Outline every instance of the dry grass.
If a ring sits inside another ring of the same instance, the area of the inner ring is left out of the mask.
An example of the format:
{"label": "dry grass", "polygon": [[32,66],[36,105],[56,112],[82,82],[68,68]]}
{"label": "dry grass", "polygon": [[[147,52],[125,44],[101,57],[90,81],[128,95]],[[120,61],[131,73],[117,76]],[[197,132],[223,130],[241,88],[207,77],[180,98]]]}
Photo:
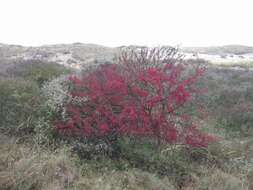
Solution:
{"label": "dry grass", "polygon": [[[176,190],[167,176],[162,178],[154,174],[136,169],[130,168],[123,171],[108,168],[108,170],[96,170],[84,161],[80,161],[75,155],[71,155],[67,148],[61,148],[56,151],[52,151],[30,144],[18,143],[17,139],[0,135],[0,189],[3,190],[123,190]],[[200,171],[192,175],[194,180],[181,187],[182,190],[252,190],[252,184],[248,184],[252,179],[253,173],[227,172],[216,167],[208,167],[200,164],[197,169]]]}
{"label": "dry grass", "polygon": [[111,171],[107,173],[101,174],[94,174],[89,178],[82,178],[76,185],[76,189],[81,190],[81,189],[100,190],[123,190],[121,189],[131,190],[175,190],[175,189],[172,185],[167,178],[160,179],[156,176],[152,174],[135,169],[132,169],[128,171]]}
{"label": "dry grass", "polygon": [[33,148],[29,148],[23,145],[17,144],[14,139],[7,139],[7,137],[1,136],[0,155],[0,190],[31,190],[33,189],[50,190],[50,189],[55,190],[67,189],[71,187],[74,181],[78,179],[79,172],[75,164],[74,160],[69,157],[65,149],[55,152],[44,151]]}
{"label": "dry grass", "polygon": [[243,177],[235,176],[224,172],[218,169],[211,169],[197,182],[199,183],[195,186],[195,190],[250,190],[248,189],[248,185],[247,183]]}
{"label": "dry grass", "polygon": [[[75,156],[70,154],[67,148],[62,148],[59,150],[53,152],[48,150],[43,150],[40,148],[32,145],[18,144],[16,139],[0,135],[0,189],[3,190],[77,190],[119,190],[123,189],[136,190],[151,190],[155,189],[162,190],[175,190],[175,189],[167,178],[160,178],[153,174],[135,169],[131,169],[124,171],[117,171],[110,169],[107,171],[99,172],[80,162]],[[91,170],[86,173],[85,170]]]}

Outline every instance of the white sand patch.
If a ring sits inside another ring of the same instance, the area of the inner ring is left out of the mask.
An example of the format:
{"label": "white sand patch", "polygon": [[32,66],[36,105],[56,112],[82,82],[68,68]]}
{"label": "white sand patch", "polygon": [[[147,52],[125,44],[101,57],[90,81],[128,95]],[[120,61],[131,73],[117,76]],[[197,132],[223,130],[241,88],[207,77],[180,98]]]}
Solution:
{"label": "white sand patch", "polygon": [[226,63],[230,64],[244,62],[253,62],[253,54],[248,54],[236,55],[234,54],[220,55],[202,54],[184,53],[185,57],[185,59],[203,59],[215,64],[216,63]]}

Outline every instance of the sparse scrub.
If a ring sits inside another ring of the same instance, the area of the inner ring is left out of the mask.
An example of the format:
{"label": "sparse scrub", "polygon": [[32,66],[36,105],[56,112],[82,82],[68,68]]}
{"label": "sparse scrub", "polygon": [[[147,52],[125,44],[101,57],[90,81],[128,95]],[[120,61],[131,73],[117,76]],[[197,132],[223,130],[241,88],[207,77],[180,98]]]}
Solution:
{"label": "sparse scrub", "polygon": [[[242,70],[237,71],[228,69],[219,69],[209,68],[204,78],[203,83],[208,89],[208,93],[201,100],[203,104],[208,112],[209,121],[205,121],[211,124],[208,125],[214,125],[222,133],[227,137],[236,136],[236,137],[245,136],[252,136],[252,117],[253,119],[252,110],[253,95],[252,86],[252,71]],[[226,130],[223,133],[222,130]]]}
{"label": "sparse scrub", "polygon": [[223,92],[222,93],[216,101],[216,103],[220,105],[219,111],[220,115],[217,115],[218,121],[218,127],[222,127],[225,128],[228,133],[232,131],[231,135],[234,132],[239,132],[241,136],[248,136],[252,134],[253,130],[252,126],[253,122],[253,109],[252,105],[253,101],[249,98],[250,94],[246,92],[242,93],[243,92],[237,91],[228,90]]}
{"label": "sparse scrub", "polygon": [[251,61],[240,61],[242,62],[230,63],[215,63],[215,66],[219,66],[223,68],[233,69],[233,68],[237,69],[235,68],[244,69],[249,69],[253,68],[253,62]]}

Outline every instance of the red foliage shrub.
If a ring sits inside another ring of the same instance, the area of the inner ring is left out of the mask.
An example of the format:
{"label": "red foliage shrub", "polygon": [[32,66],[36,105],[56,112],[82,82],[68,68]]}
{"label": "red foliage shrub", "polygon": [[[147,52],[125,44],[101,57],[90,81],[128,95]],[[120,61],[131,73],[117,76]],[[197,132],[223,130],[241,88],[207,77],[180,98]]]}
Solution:
{"label": "red foliage shrub", "polygon": [[176,50],[172,48],[157,48],[151,49],[143,48],[138,51],[126,51],[122,53],[118,60],[119,64],[102,65],[80,78],[74,76],[70,78],[74,86],[72,93],[72,98],[83,98],[82,104],[77,104],[73,102],[69,103],[67,110],[69,117],[68,122],[56,122],[56,128],[65,134],[89,137],[106,138],[113,135],[118,136],[130,135],[143,136],[157,139],[159,143],[182,143],[197,147],[203,147],[207,146],[209,142],[214,141],[213,137],[207,135],[201,132],[192,120],[191,116],[183,113],[182,108],[189,102],[190,102],[199,91],[195,84],[197,80],[203,73],[203,69],[195,67],[194,72],[189,72],[184,64],[180,62],[180,58],[176,56]]}

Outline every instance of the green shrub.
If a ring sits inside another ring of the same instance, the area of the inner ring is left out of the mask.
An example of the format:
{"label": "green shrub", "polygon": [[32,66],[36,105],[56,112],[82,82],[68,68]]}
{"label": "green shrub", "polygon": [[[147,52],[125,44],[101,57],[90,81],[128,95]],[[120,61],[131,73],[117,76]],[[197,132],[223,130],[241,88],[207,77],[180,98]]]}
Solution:
{"label": "green shrub", "polygon": [[[207,87],[209,88],[207,96],[201,100],[205,106],[208,111],[209,121],[214,122],[213,126],[215,126],[215,129],[222,130],[225,132],[225,137],[244,136],[248,136],[253,134],[253,126],[252,128],[253,122],[253,94],[252,87],[245,84],[240,81],[240,79],[235,80],[231,75],[231,80],[224,80],[222,81],[215,79],[209,81],[205,81]],[[240,84],[234,85],[234,81],[236,81]]]}
{"label": "green shrub", "polygon": [[29,81],[21,78],[9,78],[5,79],[1,79],[0,82],[0,127],[3,131],[14,133],[18,135],[27,134],[31,133],[36,134],[35,136],[38,143],[42,143],[48,142],[54,138],[54,129],[52,125],[53,118],[55,113],[50,109],[46,103],[46,98],[41,91],[36,82]]}
{"label": "green shrub", "polygon": [[43,104],[38,108],[37,113],[36,121],[32,127],[34,134],[34,139],[38,144],[42,145],[42,144],[46,145],[50,145],[51,144],[57,140],[57,135],[55,132],[53,125],[53,121],[54,115],[55,113],[51,111],[49,107],[47,105]]}
{"label": "green shrub", "polygon": [[21,128],[25,128],[27,129],[34,123],[37,107],[40,103],[40,91],[36,83],[22,79],[18,78],[16,79],[9,78],[5,79],[0,79],[0,119],[1,117],[0,123],[0,127],[6,129]]}
{"label": "green shrub", "polygon": [[217,127],[219,128],[223,128],[229,133],[234,135],[238,134],[241,136],[247,136],[251,134],[252,134],[253,130],[253,108],[252,104],[253,102],[250,98],[251,96],[247,91],[243,92],[231,91],[227,91],[223,90],[225,91],[218,97],[217,96],[216,102],[217,106],[219,106],[216,112],[217,116]]}
{"label": "green shrub", "polygon": [[[167,176],[176,186],[180,187],[187,181],[191,180],[191,173],[195,170],[193,165],[192,159],[189,153],[185,148],[185,146],[167,146],[157,149],[157,144],[153,142],[148,139],[131,139],[127,138],[123,139],[119,138],[118,141],[118,145],[121,150],[120,156],[115,160],[113,156],[111,160],[107,154],[95,152],[97,145],[93,147],[85,145],[79,145],[81,150],[83,151],[81,155],[82,159],[85,159],[85,162],[97,170],[103,171],[108,169],[119,171],[124,171],[128,170],[132,168],[137,168],[144,171],[156,174],[161,177]],[[91,155],[88,158],[87,155]]]}
{"label": "green shrub", "polygon": [[[27,133],[35,132],[37,140],[40,142],[48,142],[54,136],[52,123],[54,115],[61,110],[52,109],[52,106],[58,106],[61,100],[51,105],[57,95],[51,97],[52,93],[51,94],[52,88],[58,95],[62,94],[57,90],[56,85],[51,85],[51,92],[49,88],[41,88],[50,82],[52,79],[56,78],[63,74],[71,72],[60,64],[44,62],[40,61],[28,60],[26,61],[20,61],[9,69],[7,72],[8,78],[0,78],[0,126],[2,129]],[[50,91],[45,94],[46,90]],[[58,79],[53,84],[57,83]]]}
{"label": "green shrub", "polygon": [[37,83],[40,87],[44,84],[43,83],[59,76],[63,74],[67,74],[71,72],[70,69],[68,69],[62,65],[57,64],[55,63],[38,61],[34,60],[29,60],[20,63],[16,66],[12,68],[8,71],[11,76],[15,76],[16,77],[18,76],[28,80],[37,82]]}
{"label": "green shrub", "polygon": [[36,81],[39,85],[40,86],[45,82],[50,80],[63,74],[65,74],[69,72],[65,67],[58,65],[54,64],[50,65],[51,64],[47,64],[41,65],[43,64],[40,64],[36,65],[31,65],[31,66],[24,74],[24,78],[29,79],[27,80],[32,80]]}

